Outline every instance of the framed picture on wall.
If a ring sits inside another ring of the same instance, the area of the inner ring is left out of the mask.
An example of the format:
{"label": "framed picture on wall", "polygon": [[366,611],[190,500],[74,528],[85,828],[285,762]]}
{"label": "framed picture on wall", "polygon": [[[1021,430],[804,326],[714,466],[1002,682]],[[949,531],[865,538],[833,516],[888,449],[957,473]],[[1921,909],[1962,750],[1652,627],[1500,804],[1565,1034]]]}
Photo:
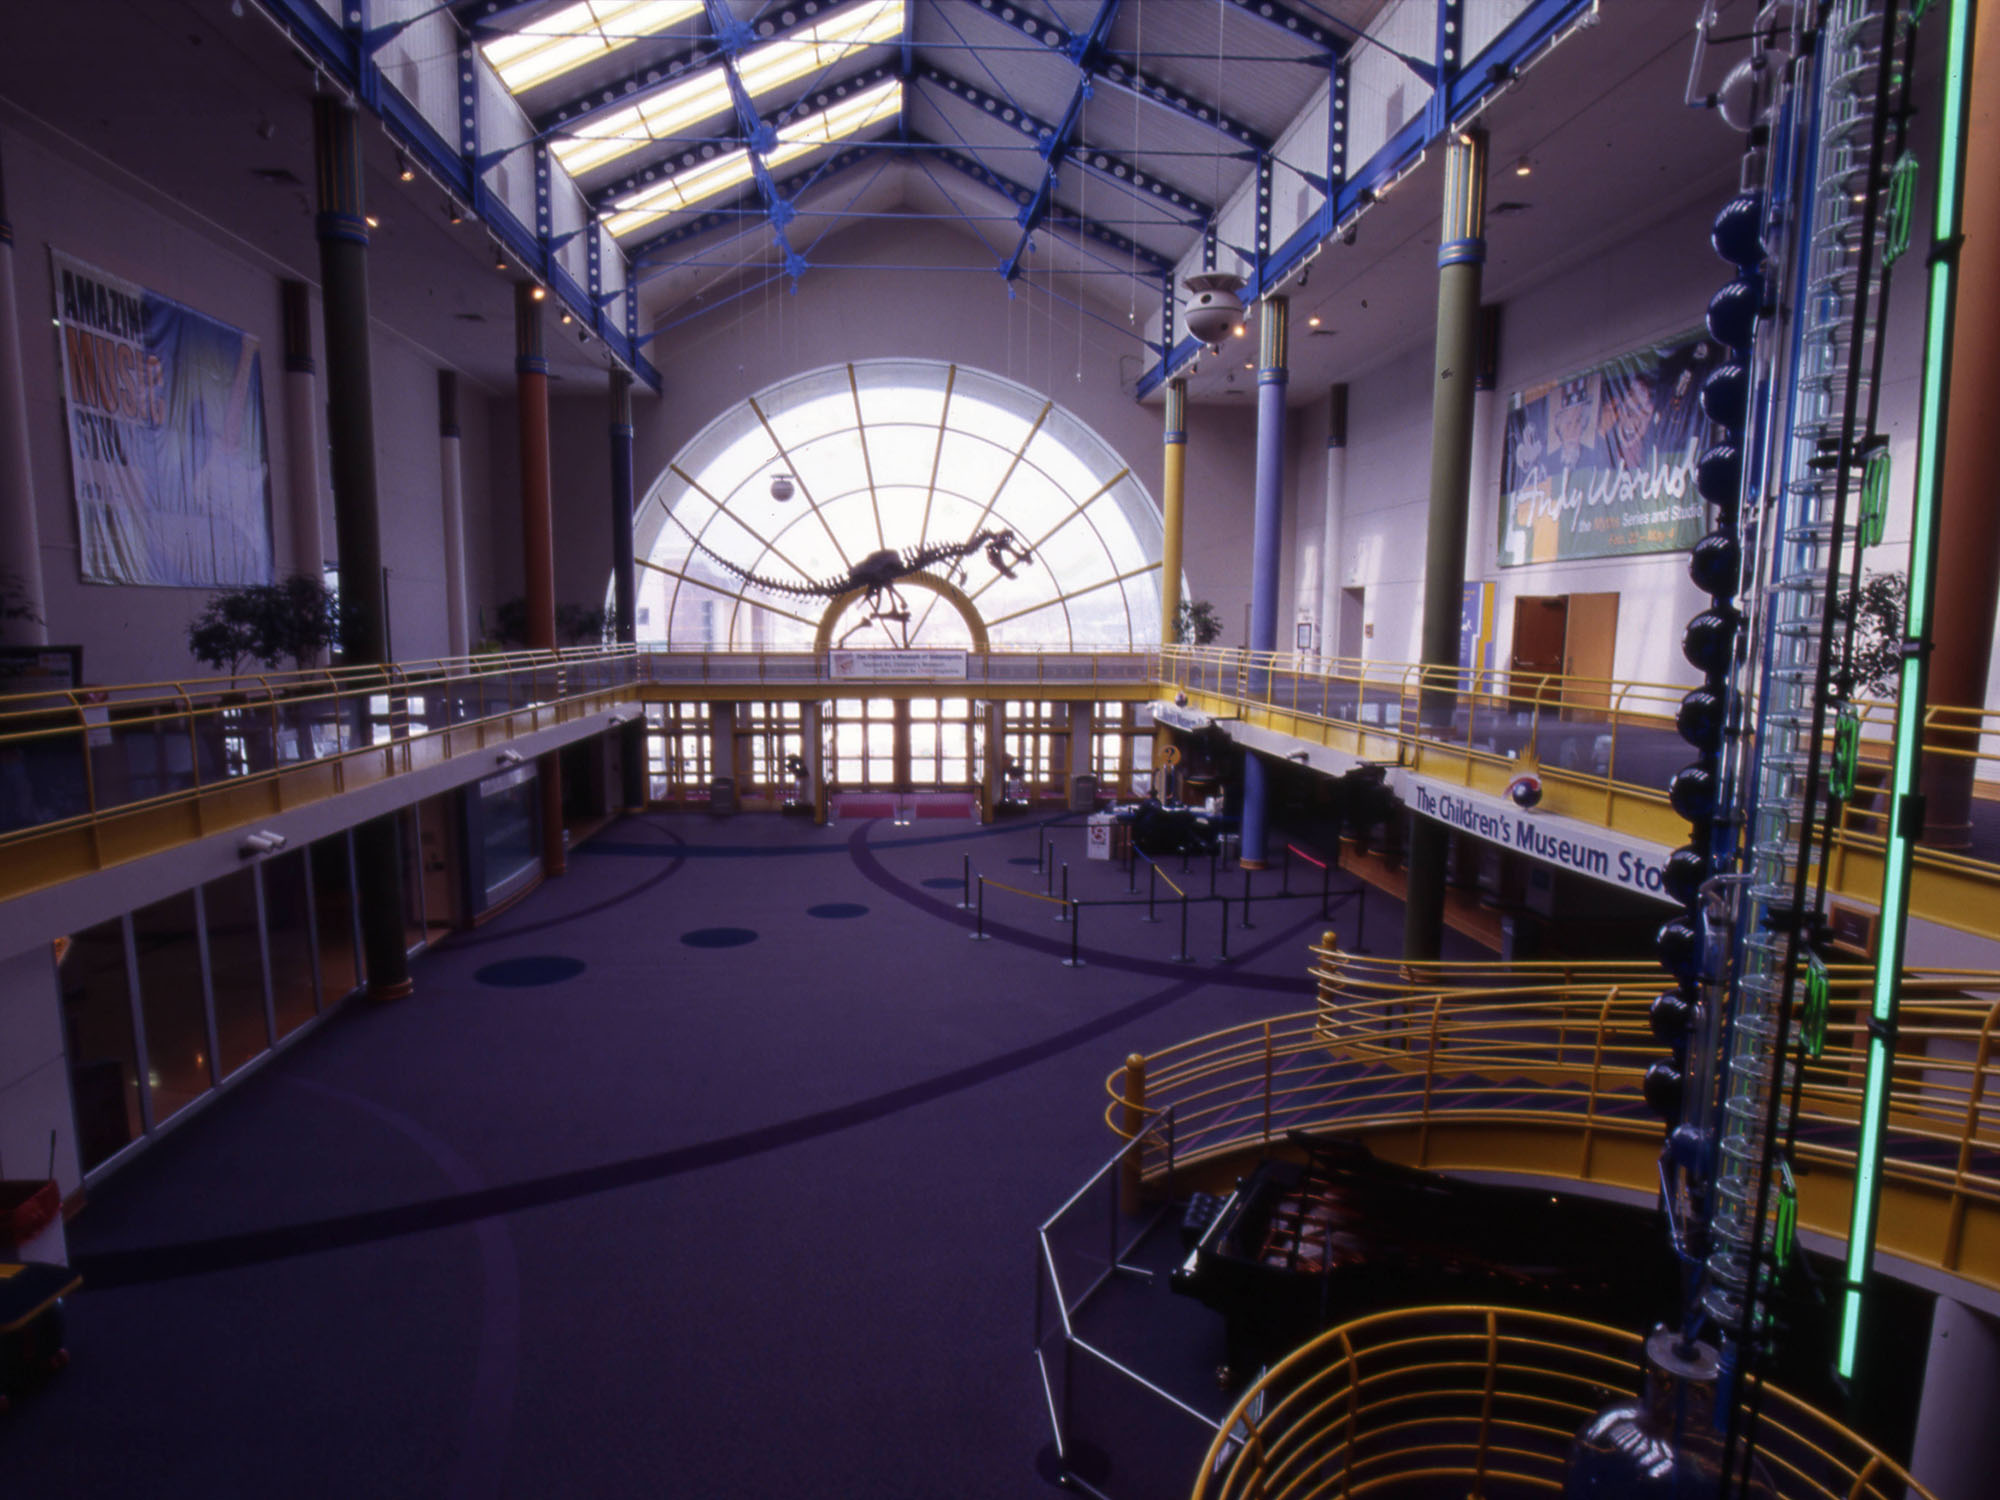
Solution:
{"label": "framed picture on wall", "polygon": [[1305,652],[1313,650],[1314,629],[1311,623],[1302,621],[1296,625],[1296,650]]}

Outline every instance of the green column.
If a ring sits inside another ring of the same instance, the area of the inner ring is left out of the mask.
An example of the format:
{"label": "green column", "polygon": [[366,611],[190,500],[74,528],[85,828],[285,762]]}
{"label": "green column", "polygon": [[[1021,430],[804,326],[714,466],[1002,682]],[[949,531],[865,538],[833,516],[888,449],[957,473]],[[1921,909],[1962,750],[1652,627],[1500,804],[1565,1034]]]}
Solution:
{"label": "green column", "polygon": [[[314,99],[316,185],[327,379],[328,435],[340,572],[341,652],[344,666],[384,662],[387,641],[372,405],[367,246],[358,117],[352,104],[333,96]],[[404,923],[401,846],[397,818],[391,813],[355,828],[356,869],[368,993],[383,1000],[411,993]]]}
{"label": "green column", "polygon": [[[1456,669],[1458,662],[1473,429],[1474,391],[1478,356],[1487,142],[1482,130],[1457,133],[1447,145],[1434,382],[1433,440],[1420,661],[1427,668]],[[1448,832],[1442,824],[1418,816],[1413,818],[1406,899],[1404,956],[1415,959],[1438,957],[1442,941]],[[1456,676],[1450,670],[1427,674],[1418,704],[1422,727],[1449,725],[1457,706]]]}

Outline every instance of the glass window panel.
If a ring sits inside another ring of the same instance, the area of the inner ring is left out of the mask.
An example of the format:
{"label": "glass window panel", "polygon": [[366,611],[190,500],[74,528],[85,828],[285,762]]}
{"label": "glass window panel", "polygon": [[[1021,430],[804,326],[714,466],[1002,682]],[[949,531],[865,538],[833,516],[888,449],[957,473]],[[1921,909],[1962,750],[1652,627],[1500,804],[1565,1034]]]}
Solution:
{"label": "glass window panel", "polygon": [[274,1019],[280,1039],[312,1018],[318,1009],[311,931],[305,850],[291,850],[268,859],[261,867],[265,899],[265,925],[269,944]]}
{"label": "glass window panel", "polygon": [[190,890],[138,910],[133,917],[155,1124],[165,1121],[211,1087],[209,1046],[194,894]]}
{"label": "glass window panel", "polygon": [[265,1001],[265,975],[255,873],[247,866],[204,886],[203,901],[207,926],[211,981],[222,1072],[225,1077],[270,1046]]}
{"label": "glass window panel", "polygon": [[355,943],[355,928],[348,834],[342,833],[314,843],[308,852],[311,863],[317,941],[322,992],[329,1006],[353,992],[360,984],[360,965]]}
{"label": "glass window panel", "polygon": [[539,862],[538,814],[539,790],[534,766],[523,766],[479,783],[484,888],[488,900]]}
{"label": "glass window panel", "polygon": [[95,1168],[143,1132],[138,1086],[139,1062],[133,1028],[123,922],[115,919],[74,934],[59,971],[78,1148],[85,1172]]}

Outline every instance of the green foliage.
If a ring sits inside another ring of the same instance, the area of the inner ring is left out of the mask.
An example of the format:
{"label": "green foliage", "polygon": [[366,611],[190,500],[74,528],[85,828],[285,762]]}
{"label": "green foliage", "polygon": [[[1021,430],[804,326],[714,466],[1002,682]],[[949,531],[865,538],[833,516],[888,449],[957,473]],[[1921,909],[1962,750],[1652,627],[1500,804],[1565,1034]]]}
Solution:
{"label": "green foliage", "polygon": [[235,676],[245,661],[256,661],[268,669],[287,659],[302,669],[338,639],[338,600],[320,579],[296,574],[278,583],[245,586],[216,592],[188,628],[188,647],[198,661]]}
{"label": "green foliage", "polygon": [[1900,571],[1865,575],[1857,594],[1843,591],[1836,606],[1836,617],[1852,631],[1852,695],[1867,698],[1894,698],[1900,665],[1908,589],[1907,577]]}
{"label": "green foliage", "polygon": [[1176,643],[1204,645],[1214,642],[1222,633],[1223,625],[1213,605],[1204,599],[1191,601],[1184,598],[1180,601],[1176,617],[1175,636]]}
{"label": "green foliage", "polygon": [[[608,623],[606,610],[600,608],[590,609],[574,604],[561,604],[555,611],[556,638],[559,645],[570,646],[602,643],[607,639]],[[526,599],[517,596],[501,603],[495,608],[492,639],[501,649],[518,650],[530,648]]]}

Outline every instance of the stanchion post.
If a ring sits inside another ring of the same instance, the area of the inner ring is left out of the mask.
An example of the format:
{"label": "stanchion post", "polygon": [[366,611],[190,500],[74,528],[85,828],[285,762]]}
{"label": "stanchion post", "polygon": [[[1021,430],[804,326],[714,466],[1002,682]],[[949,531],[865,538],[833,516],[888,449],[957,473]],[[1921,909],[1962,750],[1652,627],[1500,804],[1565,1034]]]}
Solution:
{"label": "stanchion post", "polygon": [[1186,893],[1182,891],[1180,902],[1180,949],[1172,961],[1182,963],[1189,963],[1193,961],[1189,948],[1189,905]]}
{"label": "stanchion post", "polygon": [[1141,1210],[1141,1178],[1143,1149],[1136,1144],[1144,1127],[1146,1088],[1146,1059],[1136,1051],[1127,1056],[1123,1086],[1122,1128],[1129,1142],[1133,1143],[1127,1153],[1121,1170],[1122,1206],[1125,1213],[1136,1214]]}
{"label": "stanchion post", "polygon": [[983,875],[978,878],[975,932],[971,935],[972,940],[979,941],[987,940],[988,936],[984,931],[983,922],[984,889],[985,881]]}
{"label": "stanchion post", "polygon": [[1060,923],[1070,920],[1069,903],[1069,870],[1066,860],[1062,865],[1062,881],[1061,900],[1064,904],[1058,908],[1057,914],[1054,920]]}
{"label": "stanchion post", "polygon": [[1252,870],[1244,869],[1244,889],[1241,924],[1245,930],[1250,930],[1253,924],[1250,919],[1252,875]]}
{"label": "stanchion post", "polygon": [[1072,902],[1068,904],[1068,919],[1071,926],[1071,948],[1070,957],[1064,961],[1066,967],[1076,968],[1084,966],[1084,962],[1081,958],[1079,934],[1080,930],[1080,903]]}
{"label": "stanchion post", "polygon": [[972,899],[970,861],[969,852],[963,856],[962,898],[958,908],[962,910],[970,909],[972,905]]}
{"label": "stanchion post", "polygon": [[1147,910],[1146,915],[1142,920],[1147,923],[1156,923],[1158,919],[1156,913],[1157,869],[1149,860],[1149,884]]}
{"label": "stanchion post", "polygon": [[1218,961],[1225,962],[1229,961],[1228,941],[1229,923],[1229,898],[1221,897],[1221,950]]}
{"label": "stanchion post", "polygon": [[1136,893],[1136,851],[1128,836],[1126,855],[1126,861],[1128,877],[1128,895]]}

